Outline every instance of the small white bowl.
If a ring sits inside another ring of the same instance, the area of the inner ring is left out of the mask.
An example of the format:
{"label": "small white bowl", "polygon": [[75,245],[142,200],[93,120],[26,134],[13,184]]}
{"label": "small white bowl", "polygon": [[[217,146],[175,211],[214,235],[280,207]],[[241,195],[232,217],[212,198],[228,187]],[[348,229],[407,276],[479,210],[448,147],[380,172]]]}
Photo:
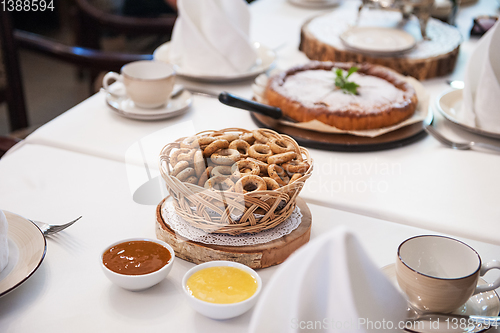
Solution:
{"label": "small white bowl", "polygon": [[[228,261],[212,261],[197,265],[188,271],[184,276],[182,282],[183,291],[186,296],[191,307],[201,314],[213,319],[227,319],[239,316],[247,311],[254,306],[257,301],[260,292],[262,288],[262,281],[257,272],[245,265],[239,263]],[[228,266],[241,269],[254,277],[258,284],[256,292],[249,298],[237,303],[219,304],[207,302],[198,299],[190,294],[187,289],[187,281],[191,275],[192,275],[196,272],[209,267],[216,267],[219,266]]]}
{"label": "small white bowl", "polygon": [[[143,290],[151,287],[159,283],[167,276],[171,269],[175,258],[175,253],[173,249],[170,245],[163,241],[155,239],[141,238],[131,238],[116,242],[106,247],[106,249],[100,254],[100,262],[104,273],[109,280],[121,287],[128,290],[135,291]],[[147,274],[135,275],[129,275],[117,273],[106,267],[103,262],[103,255],[107,250],[116,245],[131,241],[147,241],[156,243],[168,249],[170,253],[171,257],[170,261],[164,266],[158,270]]]}

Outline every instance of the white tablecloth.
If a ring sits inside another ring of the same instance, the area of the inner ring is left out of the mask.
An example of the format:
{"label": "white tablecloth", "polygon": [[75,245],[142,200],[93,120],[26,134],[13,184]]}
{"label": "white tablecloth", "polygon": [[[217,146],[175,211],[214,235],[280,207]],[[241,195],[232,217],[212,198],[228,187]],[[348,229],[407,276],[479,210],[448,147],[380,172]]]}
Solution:
{"label": "white tablecloth", "polygon": [[[13,291],[0,299],[0,332],[116,332],[246,332],[252,311],[237,318],[225,321],[215,321],[198,314],[189,307],[181,291],[181,278],[193,264],[177,259],[168,277],[157,286],[142,292],[129,292],[114,285],[106,279],[99,265],[99,255],[106,246],[121,239],[141,236],[154,238],[155,206],[139,205],[133,201],[127,177],[127,167],[122,163],[39,145],[27,144],[0,161],[0,202],[2,208],[30,218],[53,223],[62,223],[82,214],[83,218],[74,225],[62,232],[47,239],[47,255],[41,266],[30,279]],[[433,233],[429,231],[401,225],[316,205],[310,204],[313,220],[311,239],[321,235],[339,225],[344,225],[354,231],[373,260],[380,267],[394,263],[398,243],[413,235]],[[487,261],[500,256],[500,246],[465,239]],[[265,287],[276,267],[259,270]],[[486,278],[492,281],[496,274],[489,273]]]}
{"label": "white tablecloth", "polygon": [[[143,292],[129,292],[116,287],[104,277],[99,266],[99,254],[106,246],[120,239],[141,236],[154,238],[155,205],[140,205],[131,198],[134,191],[149,178],[157,175],[157,154],[164,144],[178,137],[207,129],[230,127],[256,128],[246,111],[229,108],[210,98],[195,96],[193,107],[184,115],[170,120],[150,122],[128,120],[112,113],[105,104],[103,94],[99,93],[40,128],[21,145],[0,160],[0,207],[30,218],[53,223],[63,223],[83,214],[82,219],[70,228],[48,239],[47,256],[38,271],[17,289],[0,299],[0,332],[138,332],[246,332],[252,312],[228,321],[214,321],[201,316],[189,307],[180,290],[181,277],[193,264],[177,259],[169,276],[157,286]],[[427,137],[421,141],[399,149],[368,153],[345,153],[310,150],[315,162],[315,171],[301,195],[309,204],[313,216],[312,239],[341,224],[355,232],[376,264],[381,267],[394,262],[397,245],[403,240],[414,235],[440,232],[461,238],[478,250],[484,260],[500,259],[500,233],[498,201],[500,185],[500,156],[475,152],[454,151]],[[259,0],[250,7],[253,15],[252,37],[271,48],[278,48],[278,68],[282,69],[307,60],[297,49],[301,24],[307,18],[320,12],[294,7],[283,0]],[[458,20],[460,30],[466,35],[474,15],[495,13],[495,1],[480,0],[478,4],[461,9]],[[183,81],[187,85],[217,91],[227,90],[245,97],[251,97],[249,82],[226,85],[205,85]],[[476,41],[467,41],[462,45],[456,71],[449,78],[461,79],[466,59]],[[436,126],[447,134],[495,143],[463,132],[448,124],[438,114]],[[433,100],[447,87],[443,77],[423,82]],[[259,271],[265,287],[276,267]],[[488,272],[487,280],[492,281],[498,274]]]}
{"label": "white tablecloth", "polygon": [[[468,151],[454,151],[444,147],[432,138],[428,137],[419,142],[397,149],[368,153],[345,153],[322,151],[311,149],[311,154],[315,161],[314,173],[301,195],[309,202],[401,223],[430,229],[499,244],[500,224],[500,210],[496,201],[499,196],[500,182],[500,155]],[[221,104],[214,98],[195,96],[192,108],[183,115],[169,120],[150,122],[125,119],[111,112],[105,104],[103,93],[98,93],[44,126],[27,138],[27,142],[51,146],[108,159],[146,167],[152,176],[157,176],[157,155],[162,146],[176,138],[208,129],[217,129],[229,127],[256,128],[247,111],[228,107]],[[307,58],[298,49],[300,27],[306,19],[321,12],[293,6],[284,0],[260,0],[251,5],[252,25],[251,34],[253,39],[278,50],[277,68],[284,69],[296,64],[306,62]],[[449,78],[462,78],[465,62],[476,42],[467,38],[474,15],[495,12],[495,1],[481,0],[477,5],[461,8],[457,20],[461,32],[465,35],[456,70]],[[217,92],[226,90],[245,97],[251,97],[250,81],[233,84],[212,84],[208,85],[179,80],[186,85],[199,87]],[[445,122],[440,115],[436,114],[436,127],[451,136],[498,144],[498,142],[468,134]],[[431,95],[432,105],[440,93],[448,87],[443,77],[422,82]]]}

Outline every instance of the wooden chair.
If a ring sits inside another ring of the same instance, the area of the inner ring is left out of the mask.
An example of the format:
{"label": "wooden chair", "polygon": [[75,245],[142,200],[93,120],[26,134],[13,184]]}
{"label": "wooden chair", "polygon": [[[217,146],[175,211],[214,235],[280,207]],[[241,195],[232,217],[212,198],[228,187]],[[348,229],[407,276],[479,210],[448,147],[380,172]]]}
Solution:
{"label": "wooden chair", "polygon": [[132,35],[159,34],[166,36],[171,36],[173,28],[177,15],[167,15],[163,17],[153,18],[142,18],[123,16],[109,13],[95,7],[86,0],[75,0],[77,11],[77,44],[86,47],[94,49],[100,49],[100,41],[102,29],[106,28],[117,33],[124,33]]}
{"label": "wooden chair", "polygon": [[28,126],[28,122],[24,97],[24,94],[18,59],[17,49],[15,44],[10,16],[7,11],[0,11],[0,40],[1,46],[0,51],[2,55],[0,59],[3,63],[4,86],[0,88],[0,102],[6,101],[7,105],[9,117],[9,121],[11,130],[23,128]]}
{"label": "wooden chair", "polygon": [[[109,13],[92,5],[88,0],[75,0],[76,6],[76,43],[80,46],[97,50],[101,49],[100,43],[104,31],[130,35],[161,35],[170,38],[177,15],[166,15],[161,17],[151,18],[122,16],[120,15]],[[98,75],[98,71],[91,70],[90,75],[92,83]]]}
{"label": "wooden chair", "polygon": [[9,12],[0,10],[0,38],[7,83],[3,90],[0,86],[0,103],[3,96],[7,102],[9,116],[10,130],[12,131],[28,127],[29,125],[18,58],[18,48],[30,50],[89,70],[95,75],[101,71],[117,71],[125,64],[133,61],[153,59],[151,54],[133,54],[114,52],[105,52],[98,49],[94,33],[98,31],[96,24],[112,28],[122,32],[139,33],[154,33],[171,34],[175,20],[175,16],[164,18],[153,19],[127,18],[110,14],[95,9],[85,0],[75,0],[78,7],[77,21],[79,29],[83,29],[86,37],[78,41],[84,45],[71,46],[43,37],[39,35],[18,30],[14,30]]}
{"label": "wooden chair", "polygon": [[13,138],[10,137],[0,136],[0,158],[11,148],[21,140]]}

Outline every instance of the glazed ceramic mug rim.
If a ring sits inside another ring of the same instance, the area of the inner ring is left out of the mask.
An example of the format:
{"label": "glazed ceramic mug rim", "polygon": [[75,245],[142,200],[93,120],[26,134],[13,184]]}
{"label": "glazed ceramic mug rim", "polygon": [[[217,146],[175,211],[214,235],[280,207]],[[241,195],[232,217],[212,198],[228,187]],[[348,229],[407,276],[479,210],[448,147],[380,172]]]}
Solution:
{"label": "glazed ceramic mug rim", "polygon": [[[121,75],[128,78],[132,80],[141,81],[145,81],[150,82],[155,81],[159,81],[171,78],[171,77],[176,75],[176,72],[174,66],[170,64],[154,60],[140,60],[132,62],[126,64],[121,67],[120,72]],[[130,65],[138,64],[139,63],[150,63],[159,64],[162,66],[166,65],[170,67],[172,72],[168,75],[156,78],[142,78],[130,75],[125,72],[125,67],[129,66]]]}
{"label": "glazed ceramic mug rim", "polygon": [[[477,251],[467,244],[457,239],[451,237],[439,235],[418,235],[407,239],[400,244],[397,251],[398,257],[402,264],[415,273],[429,278],[439,280],[456,281],[469,278],[479,272],[482,266],[482,260],[480,256]],[[417,238],[424,238],[422,237],[435,238],[445,238],[459,243],[465,246],[471,250],[475,253],[479,261],[478,266],[474,271],[474,272],[470,274],[465,276],[448,278],[444,277],[438,277],[426,274],[419,271],[411,267],[405,262],[401,256],[401,247],[406,243]]]}

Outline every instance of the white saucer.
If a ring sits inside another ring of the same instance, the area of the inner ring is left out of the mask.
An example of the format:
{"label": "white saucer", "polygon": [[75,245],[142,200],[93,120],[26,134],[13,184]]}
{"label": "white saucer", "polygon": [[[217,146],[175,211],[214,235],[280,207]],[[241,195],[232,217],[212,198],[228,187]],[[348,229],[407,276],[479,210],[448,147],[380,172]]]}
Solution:
{"label": "white saucer", "polygon": [[393,55],[403,53],[412,49],[416,44],[415,38],[410,34],[403,30],[391,28],[379,27],[352,27],[344,32],[339,36],[343,43],[349,48],[356,51],[376,55]]}
{"label": "white saucer", "polygon": [[288,0],[289,3],[302,7],[314,9],[318,9],[334,7],[339,5],[342,1],[343,0]]}
{"label": "white saucer", "polygon": [[235,82],[253,78],[260,74],[265,72],[273,66],[276,58],[276,55],[274,51],[264,46],[257,42],[253,44],[257,53],[257,59],[255,64],[246,72],[241,74],[227,75],[197,75],[183,70],[182,65],[182,59],[175,59],[171,58],[169,48],[171,43],[169,42],[163,44],[154,51],[153,58],[157,60],[173,64],[175,67],[176,72],[178,76],[183,78],[201,82],[215,82],[219,83],[230,82]]}
{"label": "white saucer", "polygon": [[[495,291],[488,291],[472,296],[464,305],[452,313],[454,314],[467,315],[492,316],[498,316],[500,312],[500,300],[498,296]],[[398,285],[396,275],[395,268],[395,264],[390,264],[382,268],[382,271],[396,287],[402,294],[402,292]],[[479,277],[479,285],[486,284],[488,283],[485,280]]]}
{"label": "white saucer", "polygon": [[168,104],[159,108],[151,109],[145,109],[137,107],[131,99],[125,96],[120,97],[106,93],[106,101],[111,110],[120,115],[127,118],[139,120],[156,120],[172,118],[185,112],[192,104],[192,96],[190,92],[185,89],[181,94],[174,98],[169,100]]}
{"label": "white saucer", "polygon": [[462,88],[457,90],[450,90],[446,91],[439,96],[436,103],[438,111],[443,115],[446,119],[455,124],[463,129],[473,133],[496,139],[500,139],[500,133],[496,132],[487,131],[476,127],[470,126],[464,123],[457,118],[462,109],[463,105],[463,92]]}

